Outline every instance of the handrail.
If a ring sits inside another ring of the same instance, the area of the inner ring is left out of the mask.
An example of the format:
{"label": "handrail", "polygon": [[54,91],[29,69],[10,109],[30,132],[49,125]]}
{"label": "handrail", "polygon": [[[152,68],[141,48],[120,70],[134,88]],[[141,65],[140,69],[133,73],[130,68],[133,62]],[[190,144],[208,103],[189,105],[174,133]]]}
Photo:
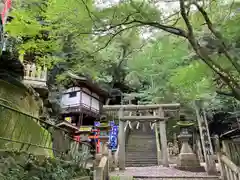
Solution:
{"label": "handrail", "polygon": [[221,178],[221,179],[228,180],[239,180],[240,178],[240,169],[230,158],[232,157],[229,157],[223,154],[221,150],[220,145],[219,137],[217,135],[215,138],[215,143],[217,151],[218,161],[220,166]]}
{"label": "handrail", "polygon": [[155,125],[155,132],[156,144],[157,150],[156,148],[157,152],[157,157],[158,165],[160,165],[161,157],[161,152],[159,140],[159,137],[157,125]]}
{"label": "handrail", "polygon": [[228,180],[239,180],[240,178],[240,168],[233,163],[227,156],[223,155],[221,155],[220,159],[221,163],[220,161],[222,168],[222,177],[224,177]]}
{"label": "handrail", "polygon": [[102,156],[99,164],[95,169],[94,180],[104,180],[108,179],[109,175],[109,166],[108,157],[106,156]]}

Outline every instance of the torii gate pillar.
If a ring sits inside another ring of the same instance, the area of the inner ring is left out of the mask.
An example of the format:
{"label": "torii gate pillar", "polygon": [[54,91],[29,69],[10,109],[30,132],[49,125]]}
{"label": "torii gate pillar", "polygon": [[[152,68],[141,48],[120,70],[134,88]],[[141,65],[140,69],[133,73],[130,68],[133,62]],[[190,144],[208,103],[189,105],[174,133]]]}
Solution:
{"label": "torii gate pillar", "polygon": [[[161,148],[162,158],[162,165],[166,167],[169,167],[169,159],[168,161],[169,157],[167,148],[167,143],[166,126],[166,122],[164,118],[163,120],[159,121],[158,122],[159,129],[160,135]],[[160,106],[158,114],[159,117],[164,117],[164,112],[162,108]]]}
{"label": "torii gate pillar", "polygon": [[119,168],[121,170],[125,170],[125,152],[126,154],[125,149],[125,135],[124,128],[125,122],[120,119],[123,117],[123,112],[120,108],[119,113],[119,132],[118,136],[119,142],[119,158],[118,156]]}

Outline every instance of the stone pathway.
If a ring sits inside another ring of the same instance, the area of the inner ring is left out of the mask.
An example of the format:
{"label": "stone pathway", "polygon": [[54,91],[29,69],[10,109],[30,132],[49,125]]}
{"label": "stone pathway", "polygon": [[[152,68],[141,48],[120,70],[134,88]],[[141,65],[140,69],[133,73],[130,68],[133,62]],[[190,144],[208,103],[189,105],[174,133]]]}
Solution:
{"label": "stone pathway", "polygon": [[121,171],[115,171],[110,173],[110,176],[125,176],[140,177],[138,178],[145,177],[151,178],[158,177],[156,178],[163,177],[175,177],[184,178],[189,177],[190,180],[190,177],[208,177],[207,173],[203,172],[197,173],[195,172],[183,171],[173,168],[175,167],[171,167],[155,166],[151,166],[149,167],[129,167],[125,169],[127,170]]}

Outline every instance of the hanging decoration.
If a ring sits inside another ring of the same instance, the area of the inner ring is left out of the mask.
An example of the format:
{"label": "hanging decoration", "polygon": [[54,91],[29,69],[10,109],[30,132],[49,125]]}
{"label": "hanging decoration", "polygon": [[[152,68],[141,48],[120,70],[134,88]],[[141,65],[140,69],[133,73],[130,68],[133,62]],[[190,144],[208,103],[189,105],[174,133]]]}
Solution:
{"label": "hanging decoration", "polygon": [[112,121],[110,122],[111,128],[111,130],[109,134],[109,147],[112,151],[116,151],[117,150],[118,142],[118,127],[119,126],[115,125],[114,121]]}

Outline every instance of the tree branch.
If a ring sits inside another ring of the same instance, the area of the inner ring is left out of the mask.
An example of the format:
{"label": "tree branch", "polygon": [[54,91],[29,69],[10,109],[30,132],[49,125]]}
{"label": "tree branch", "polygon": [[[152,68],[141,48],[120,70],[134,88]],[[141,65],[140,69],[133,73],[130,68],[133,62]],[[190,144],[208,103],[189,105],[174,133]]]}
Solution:
{"label": "tree branch", "polygon": [[180,6],[180,11],[182,18],[183,18],[188,30],[188,36],[189,40],[194,41],[195,41],[194,35],[193,33],[193,29],[191,24],[188,18],[187,14],[185,10],[185,3],[184,5],[185,0],[179,0]]}
{"label": "tree branch", "polygon": [[185,31],[182,29],[176,27],[164,25],[157,22],[146,22],[138,20],[136,20],[136,19],[131,22],[134,23],[134,22],[137,23],[141,24],[143,26],[149,26],[157,28],[163,30],[172,34],[177,35],[182,37],[187,38],[187,34],[186,31]]}
{"label": "tree branch", "polygon": [[216,92],[217,94],[227,96],[234,97],[234,94],[231,92],[227,92],[219,91],[217,90]]}
{"label": "tree branch", "polygon": [[195,51],[199,56],[201,60],[205,63],[217,74],[221,77],[221,78],[233,91],[237,89],[234,88],[239,88],[239,86],[238,84],[231,75],[230,75],[218,64],[213,61],[209,55],[205,52],[204,48],[200,46],[200,45],[196,40],[194,36],[194,34],[192,26],[188,18],[185,8],[184,0],[179,0],[180,4],[180,11],[182,16],[184,20],[188,30],[188,34],[187,38],[190,43]]}
{"label": "tree branch", "polygon": [[93,52],[94,53],[96,53],[102,50],[108,46],[115,37],[124,31],[130,29],[134,27],[137,27],[141,25],[138,24],[134,24],[134,25],[124,28],[120,30],[113,34],[105,44],[105,45]]}
{"label": "tree branch", "polygon": [[240,72],[240,66],[237,61],[240,59],[236,58],[236,56],[232,57],[231,56],[227,49],[227,45],[225,44],[224,39],[220,32],[219,32],[215,29],[213,24],[208,16],[207,12],[196,2],[193,2],[193,3],[197,8],[204,18],[205,21],[208,27],[208,28],[212,33],[221,43],[221,47],[223,51],[223,52],[226,57],[237,71],[239,74]]}

